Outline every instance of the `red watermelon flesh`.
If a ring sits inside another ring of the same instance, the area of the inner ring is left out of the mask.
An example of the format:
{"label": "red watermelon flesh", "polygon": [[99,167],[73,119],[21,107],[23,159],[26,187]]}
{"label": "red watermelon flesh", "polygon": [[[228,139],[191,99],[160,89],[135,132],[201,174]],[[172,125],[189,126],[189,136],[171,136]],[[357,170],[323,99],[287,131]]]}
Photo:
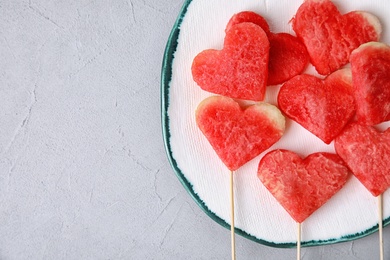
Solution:
{"label": "red watermelon flesh", "polygon": [[278,97],[278,103],[279,107],[286,116],[294,120],[319,138],[324,142],[328,144],[338,135],[353,116],[355,112],[355,107],[352,84],[351,73],[349,69],[341,69],[331,74],[323,80],[308,74],[299,75],[284,83],[279,92]]}
{"label": "red watermelon flesh", "polygon": [[383,132],[380,132],[371,126],[366,126],[356,123],[350,123],[345,129],[342,134],[335,139],[335,148],[337,153],[348,165],[352,172],[363,185],[370,191],[373,196],[377,196],[383,193],[386,189],[390,187],[390,165],[389,161],[390,155],[390,128]]}
{"label": "red watermelon flesh", "polygon": [[196,123],[224,164],[232,171],[236,170],[247,162],[254,158],[267,149],[280,139],[284,132],[285,126],[285,119],[279,110],[274,106],[267,103],[259,103],[243,108],[235,101],[231,98],[219,96],[212,96],[202,101],[199,105],[196,111]]}
{"label": "red watermelon flesh", "polygon": [[383,43],[375,42],[370,42],[360,46],[360,47],[353,51],[350,57],[351,68],[352,72],[353,84],[355,88],[356,113],[358,122],[367,125],[373,125],[390,120],[390,46]]}
{"label": "red watermelon flesh", "polygon": [[258,26],[252,23],[242,23],[234,26],[226,33],[223,50],[217,50],[211,49],[200,52],[194,59],[192,65],[192,75],[195,82],[204,90],[213,93],[234,98],[247,100],[260,101],[264,99],[268,74],[269,42],[265,32]]}
{"label": "red watermelon flesh", "polygon": [[287,33],[272,33],[266,20],[260,15],[254,12],[248,11],[244,11],[234,15],[229,21],[225,31],[228,32],[233,25],[245,22],[249,22],[259,25],[266,33],[270,43],[270,48],[268,70],[268,80],[267,85],[273,85],[280,84],[293,77],[302,73],[306,67],[309,61],[309,56],[303,43],[296,37]]}
{"label": "red watermelon flesh", "polygon": [[268,85],[274,85],[283,83],[293,77],[302,73],[306,67],[309,61],[309,57],[306,48],[300,40],[294,36],[287,33],[277,33],[269,37],[270,45],[269,63],[268,70],[269,73],[268,78]]}
{"label": "red watermelon flesh", "polygon": [[306,0],[299,8],[295,16],[292,20],[293,29],[305,45],[309,54],[312,63],[319,74],[327,75],[348,63],[351,52],[362,44],[371,41],[378,41],[381,33],[381,26],[379,20],[374,16],[366,12],[355,11],[342,15],[334,4],[329,0]]}
{"label": "red watermelon flesh", "polygon": [[286,150],[275,150],[268,153],[261,159],[258,169],[258,177],[265,186],[296,222],[301,223],[325,203],[345,185],[349,175],[349,170],[341,158],[337,154],[323,153],[314,153],[303,159],[293,152]]}

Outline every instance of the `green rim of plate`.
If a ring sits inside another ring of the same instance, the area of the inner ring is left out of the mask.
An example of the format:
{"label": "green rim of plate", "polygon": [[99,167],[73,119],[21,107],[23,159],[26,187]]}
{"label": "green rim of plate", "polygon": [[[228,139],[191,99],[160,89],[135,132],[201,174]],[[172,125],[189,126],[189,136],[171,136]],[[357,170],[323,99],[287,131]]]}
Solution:
{"label": "green rim of plate", "polygon": [[[180,32],[180,27],[187,12],[189,7],[193,0],[186,0],[183,5],[174,25],[167,42],[164,54],[161,73],[161,120],[165,149],[170,163],[176,175],[184,187],[197,204],[209,217],[222,226],[230,230],[230,224],[229,224],[209,209],[205,202],[196,194],[191,183],[187,180],[173,156],[170,142],[171,136],[170,132],[168,111],[169,105],[169,90],[173,72],[172,67],[175,53],[177,49]],[[375,225],[370,228],[361,232],[342,236],[342,237],[325,240],[314,240],[301,242],[303,247],[315,246],[339,243],[353,240],[367,236],[377,231],[378,231],[379,225]],[[296,247],[296,243],[279,243],[263,240],[249,234],[241,229],[235,228],[235,233],[255,242],[272,247],[283,248],[292,248]],[[390,217],[384,220],[384,225],[390,224]]]}

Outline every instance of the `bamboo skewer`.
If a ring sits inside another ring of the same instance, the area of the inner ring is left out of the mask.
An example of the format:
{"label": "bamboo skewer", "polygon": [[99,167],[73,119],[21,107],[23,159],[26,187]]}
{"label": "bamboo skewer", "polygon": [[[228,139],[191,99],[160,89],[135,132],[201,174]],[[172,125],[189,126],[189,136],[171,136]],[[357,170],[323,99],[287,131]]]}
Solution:
{"label": "bamboo skewer", "polygon": [[378,214],[379,220],[378,218],[379,232],[379,244],[380,256],[380,260],[383,260],[384,258],[383,238],[383,197],[381,193],[378,197]]}
{"label": "bamboo skewer", "polygon": [[233,182],[234,176],[233,171],[231,171],[230,178],[230,191],[231,209],[231,250],[232,260],[234,260],[236,259],[235,246],[235,235],[234,212],[234,187]]}
{"label": "bamboo skewer", "polygon": [[301,258],[301,223],[297,223],[297,260],[300,260]]}

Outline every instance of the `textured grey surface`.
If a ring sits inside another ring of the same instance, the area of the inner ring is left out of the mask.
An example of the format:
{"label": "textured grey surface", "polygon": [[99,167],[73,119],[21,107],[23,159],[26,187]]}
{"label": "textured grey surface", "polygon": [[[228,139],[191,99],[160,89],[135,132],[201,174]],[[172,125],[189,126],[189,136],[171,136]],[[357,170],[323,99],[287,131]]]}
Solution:
{"label": "textured grey surface", "polygon": [[[218,225],[201,211],[179,182],[169,164],[164,150],[160,121],[160,72],[164,49],[171,29],[182,5],[183,0],[164,0],[60,1],[38,0],[22,1],[0,0],[0,160],[0,259],[230,259],[230,236],[228,230]],[[362,239],[337,245],[303,248],[302,259],[379,259],[377,234]],[[237,236],[237,259],[295,259],[296,249],[280,249],[264,246]],[[385,228],[385,259],[390,259],[390,230]]]}

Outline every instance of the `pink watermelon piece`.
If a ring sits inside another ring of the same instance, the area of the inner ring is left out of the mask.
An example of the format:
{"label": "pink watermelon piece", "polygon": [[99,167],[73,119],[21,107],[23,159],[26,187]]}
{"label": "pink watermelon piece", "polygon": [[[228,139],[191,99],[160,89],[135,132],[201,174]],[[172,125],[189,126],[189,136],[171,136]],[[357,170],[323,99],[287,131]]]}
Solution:
{"label": "pink watermelon piece", "polygon": [[370,191],[373,196],[378,196],[390,187],[390,165],[389,161],[390,155],[390,128],[383,132],[377,130],[371,126],[367,126],[356,123],[350,123],[345,129],[342,134],[335,139],[335,148],[337,153],[346,163],[358,180]]}
{"label": "pink watermelon piece", "polygon": [[204,90],[213,93],[234,98],[247,100],[260,101],[264,99],[268,73],[269,46],[269,42],[265,32],[258,26],[252,23],[242,23],[234,26],[226,33],[223,50],[213,50],[215,49],[204,50],[195,57],[192,64],[192,75],[195,82]]}
{"label": "pink watermelon piece", "polygon": [[350,69],[341,69],[331,74],[323,80],[308,74],[299,75],[284,83],[279,92],[278,97],[278,105],[282,112],[288,117],[294,120],[319,138],[324,142],[328,144],[338,135],[353,116],[355,112],[355,105],[354,101],[351,74]]}
{"label": "pink watermelon piece", "polygon": [[334,4],[329,0],[306,0],[299,8],[295,16],[292,20],[293,29],[305,45],[309,54],[311,62],[315,67],[318,73],[323,75],[327,75],[348,63],[351,52],[362,44],[371,41],[378,41],[382,30],[379,20],[373,15],[367,12],[355,11],[342,15]]}
{"label": "pink watermelon piece", "polygon": [[261,159],[258,169],[258,177],[264,185],[296,222],[301,223],[323,205],[344,186],[350,174],[349,170],[341,158],[337,154],[323,153],[315,153],[310,155],[303,159],[292,151],[284,150],[275,150],[268,153]]}
{"label": "pink watermelon piece", "polygon": [[251,22],[261,27],[266,33],[270,43],[270,48],[268,68],[268,80],[267,85],[273,85],[280,84],[297,75],[301,74],[306,67],[309,61],[309,56],[303,43],[296,37],[287,33],[272,33],[266,20],[260,15],[251,11],[244,11],[234,15],[229,21],[225,31],[228,32],[234,25],[245,22]]}
{"label": "pink watermelon piece", "polygon": [[236,170],[247,162],[251,160],[270,147],[282,137],[285,127],[285,119],[277,107],[263,102],[244,108],[231,98],[219,96],[212,96],[202,101],[199,105],[196,111],[196,123],[215,151],[224,164],[232,171]]}
{"label": "pink watermelon piece", "polygon": [[390,120],[390,46],[383,43],[375,42],[370,42],[360,46],[360,47],[353,51],[350,57],[351,68],[352,72],[353,84],[355,88],[356,113],[358,122],[367,125],[375,125]]}
{"label": "pink watermelon piece", "polygon": [[270,57],[268,69],[269,73],[268,78],[268,85],[274,85],[283,83],[288,80],[295,76],[300,74],[304,71],[307,66],[309,62],[309,57],[306,48],[303,44],[298,38],[287,33],[278,33],[273,35],[269,37],[270,45]]}

